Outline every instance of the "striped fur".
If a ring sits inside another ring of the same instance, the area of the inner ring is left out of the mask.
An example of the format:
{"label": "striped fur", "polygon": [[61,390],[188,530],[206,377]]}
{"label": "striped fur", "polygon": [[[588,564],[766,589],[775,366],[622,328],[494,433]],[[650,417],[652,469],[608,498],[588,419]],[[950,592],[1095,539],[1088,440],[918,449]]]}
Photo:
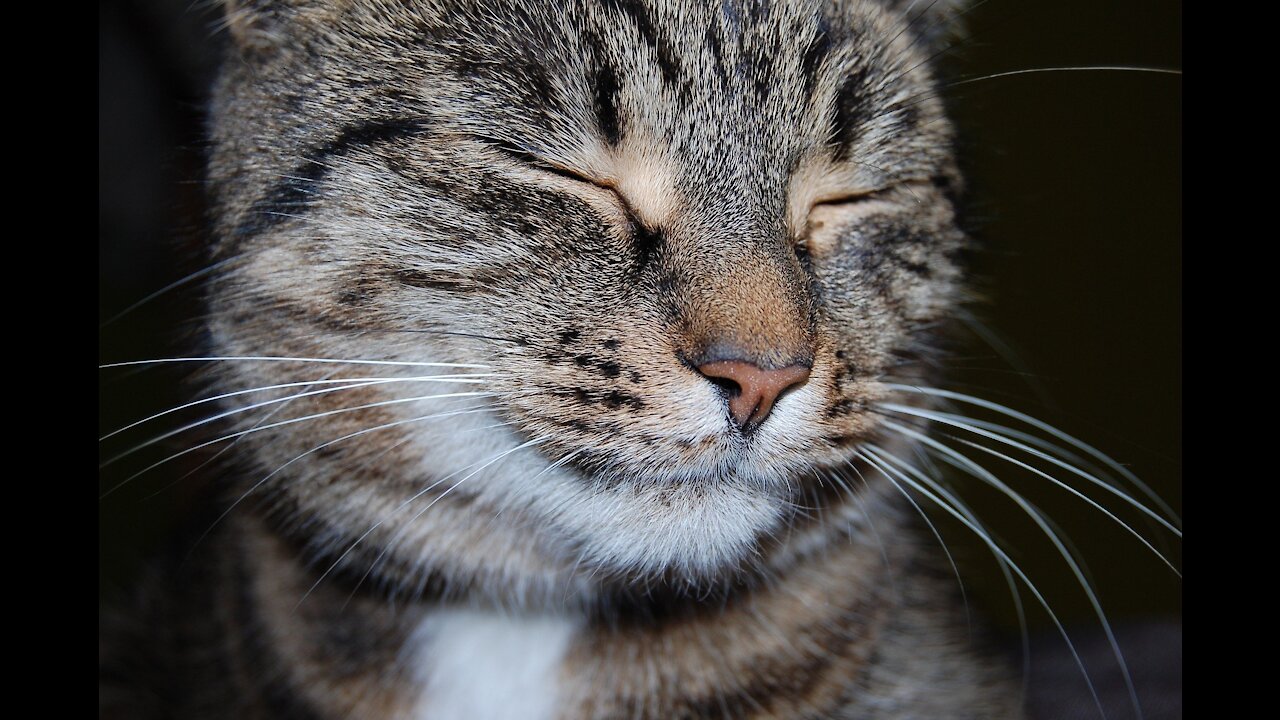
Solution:
{"label": "striped fur", "polygon": [[[972,647],[949,582],[886,482],[857,476],[848,463],[859,442],[882,439],[871,406],[889,395],[881,380],[921,347],[962,297],[953,202],[962,188],[930,61],[955,9],[948,3],[587,0],[564,2],[232,2],[226,18],[234,43],[214,96],[210,174],[216,241],[211,253],[230,268],[209,283],[211,354],[466,364],[486,376],[483,384],[378,384],[291,400],[281,418],[321,417],[245,435],[220,490],[245,500],[181,571],[191,591],[158,599],[155,615],[188,635],[155,647],[176,657],[177,680],[159,680],[176,713],[197,717],[463,717],[498,685],[476,682],[477,704],[428,692],[452,671],[448,650],[476,642],[476,668],[509,663],[492,628],[551,622],[564,649],[544,653],[545,696],[530,697],[531,714],[565,718],[1019,718],[1007,671]],[[748,435],[731,426],[720,389],[693,369],[720,342],[745,350],[763,366],[811,363],[809,381],[781,398],[766,421]],[[320,379],[313,365],[248,361],[221,363],[212,383],[226,389]]]}

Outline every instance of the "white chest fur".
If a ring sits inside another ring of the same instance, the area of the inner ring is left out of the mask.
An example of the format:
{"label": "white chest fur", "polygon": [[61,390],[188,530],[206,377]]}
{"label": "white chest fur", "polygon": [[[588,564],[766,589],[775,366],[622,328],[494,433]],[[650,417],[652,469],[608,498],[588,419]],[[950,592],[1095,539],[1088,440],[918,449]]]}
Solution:
{"label": "white chest fur", "polygon": [[571,622],[560,618],[511,616],[476,610],[443,610],[431,614],[418,626],[407,648],[423,690],[412,717],[422,720],[540,720],[554,717],[558,695],[560,666],[576,626]]}

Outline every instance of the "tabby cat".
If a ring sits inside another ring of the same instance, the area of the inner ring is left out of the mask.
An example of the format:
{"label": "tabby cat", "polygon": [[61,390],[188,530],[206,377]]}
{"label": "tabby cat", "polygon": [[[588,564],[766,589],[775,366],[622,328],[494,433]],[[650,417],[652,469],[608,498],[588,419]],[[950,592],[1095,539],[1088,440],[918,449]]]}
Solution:
{"label": "tabby cat", "polygon": [[214,238],[207,295],[206,384],[233,449],[216,459],[218,496],[189,555],[157,568],[141,596],[126,680],[103,693],[104,714],[187,717],[412,718],[1021,718],[1016,671],[975,641],[945,557],[905,491],[933,500],[979,531],[975,520],[916,464],[916,449],[964,465],[924,432],[930,422],[948,423],[928,357],[967,296],[959,261],[968,243],[955,218],[964,188],[934,66],[961,9],[949,2],[695,2],[671,0],[425,2],[269,0],[227,4],[229,55],[214,92],[208,177]]}

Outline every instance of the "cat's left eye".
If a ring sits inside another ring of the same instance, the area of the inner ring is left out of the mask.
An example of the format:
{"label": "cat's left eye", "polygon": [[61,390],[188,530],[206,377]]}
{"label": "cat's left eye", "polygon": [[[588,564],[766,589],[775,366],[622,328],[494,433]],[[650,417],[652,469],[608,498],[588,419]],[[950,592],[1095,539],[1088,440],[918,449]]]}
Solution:
{"label": "cat's left eye", "polygon": [[887,189],[883,188],[860,190],[817,197],[812,204],[812,208],[825,207],[837,207],[858,204],[883,197]]}
{"label": "cat's left eye", "polygon": [[835,252],[843,237],[840,229],[869,216],[885,212],[891,212],[896,205],[894,201],[894,187],[887,187],[838,192],[819,195],[810,201],[806,216],[799,225],[803,229],[800,237],[805,250],[814,257],[821,257]]}

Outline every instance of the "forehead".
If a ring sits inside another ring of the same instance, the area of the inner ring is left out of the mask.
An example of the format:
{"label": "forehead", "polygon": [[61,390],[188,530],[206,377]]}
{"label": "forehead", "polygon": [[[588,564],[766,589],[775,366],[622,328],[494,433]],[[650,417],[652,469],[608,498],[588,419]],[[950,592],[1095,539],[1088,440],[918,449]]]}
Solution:
{"label": "forehead", "polygon": [[419,94],[433,115],[461,132],[487,135],[538,154],[564,159],[594,143],[616,145],[637,139],[650,149],[664,148],[715,177],[732,177],[745,158],[755,160],[754,176],[768,170],[788,171],[804,153],[821,151],[843,160],[857,144],[908,136],[934,108],[928,98],[927,51],[916,44],[904,21],[872,1],[836,5],[814,2],[680,2],[673,0],[585,0],[561,3],[502,1],[451,6],[349,6],[338,24],[346,47],[384,70],[383,83],[394,82],[407,63],[417,66],[401,75],[404,93]]}

